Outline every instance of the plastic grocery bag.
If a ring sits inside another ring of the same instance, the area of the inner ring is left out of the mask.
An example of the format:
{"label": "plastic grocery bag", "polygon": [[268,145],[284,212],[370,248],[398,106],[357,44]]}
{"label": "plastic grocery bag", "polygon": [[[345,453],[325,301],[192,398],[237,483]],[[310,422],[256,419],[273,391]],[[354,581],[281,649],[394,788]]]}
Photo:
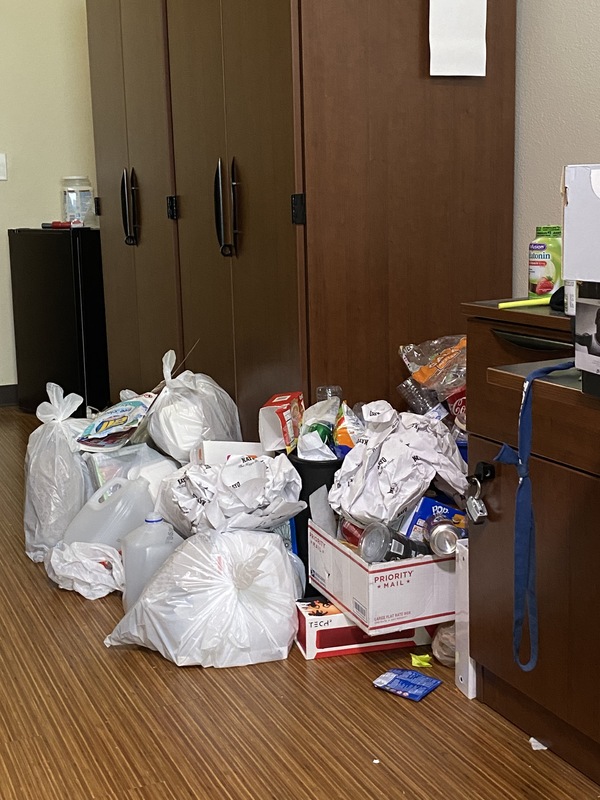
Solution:
{"label": "plastic grocery bag", "polygon": [[88,470],[80,452],[76,440],[88,423],[86,419],[69,419],[84,400],[78,394],[70,394],[65,397],[62,388],[50,382],[46,387],[50,401],[39,404],[36,415],[44,424],[33,431],[29,438],[25,462],[26,487],[24,518],[26,554],[34,561],[41,562],[48,550],[61,540],[69,524],[85,503],[90,488]]}
{"label": "plastic grocery bag", "polygon": [[233,456],[223,465],[190,465],[169,476],[161,482],[156,509],[183,537],[195,534],[209,535],[214,530],[225,530],[239,528],[271,530],[303,510],[307,505],[299,499],[301,488],[301,478],[285,454],[272,458],[268,456],[251,457]]}
{"label": "plastic grocery bag", "polygon": [[467,489],[466,466],[447,428],[439,421],[408,413],[399,414],[385,401],[377,401],[363,407],[366,432],[346,457],[329,493],[329,501],[334,511],[361,526],[377,521],[390,524],[421,498],[434,479],[441,481],[443,487],[454,493],[463,494]]}
{"label": "plastic grocery bag", "polygon": [[437,629],[432,642],[432,651],[435,658],[441,663],[446,666],[451,667],[455,667],[456,639],[456,623],[453,621],[440,624]]}
{"label": "plastic grocery bag", "polygon": [[169,558],[151,580],[136,603],[105,641],[106,645],[140,645],[156,650],[179,666],[230,667],[283,659],[287,657],[297,629],[297,619],[295,603],[296,588],[292,565],[280,536],[272,533],[245,531],[228,533],[210,538],[194,536],[186,540]]}
{"label": "plastic grocery bag", "polygon": [[202,374],[195,374],[188,370],[173,379],[172,374],[176,359],[175,353],[171,349],[163,358],[163,371],[165,386],[150,411],[148,418],[148,431],[155,444],[164,452],[183,463],[190,462],[190,451],[198,447],[206,440],[223,441],[242,441],[237,407],[229,395],[211,378]]}
{"label": "plastic grocery bag", "polygon": [[78,542],[71,544],[61,542],[47,553],[44,560],[48,576],[62,589],[75,591],[91,600],[99,599],[116,590],[123,591],[125,585],[122,561],[118,551],[110,546]]}

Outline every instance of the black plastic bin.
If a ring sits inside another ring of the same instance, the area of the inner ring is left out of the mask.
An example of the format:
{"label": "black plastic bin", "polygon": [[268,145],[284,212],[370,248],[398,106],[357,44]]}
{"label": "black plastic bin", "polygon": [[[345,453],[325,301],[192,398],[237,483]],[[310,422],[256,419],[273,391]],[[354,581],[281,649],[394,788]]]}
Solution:
{"label": "black plastic bin", "polygon": [[333,484],[335,474],[342,464],[344,460],[338,459],[324,462],[303,460],[292,454],[289,458],[301,477],[302,483],[302,489],[299,498],[307,503],[307,508],[295,517],[296,537],[298,554],[305,567],[307,578],[305,597],[310,598],[319,596],[320,592],[310,585],[308,578],[308,524],[310,517],[309,498],[314,491],[325,484],[329,490]]}

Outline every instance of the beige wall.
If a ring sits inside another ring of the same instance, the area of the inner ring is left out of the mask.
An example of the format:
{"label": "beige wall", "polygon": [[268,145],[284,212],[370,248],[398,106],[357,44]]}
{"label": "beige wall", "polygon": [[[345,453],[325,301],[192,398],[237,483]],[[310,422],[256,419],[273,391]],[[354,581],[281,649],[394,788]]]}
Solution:
{"label": "beige wall", "polygon": [[94,181],[94,165],[84,0],[0,0],[0,152],[7,153],[8,181],[0,183],[0,385],[16,383],[7,229],[15,227],[38,227],[42,222],[60,218],[59,190],[61,177],[71,175],[88,175]]}
{"label": "beige wall", "polygon": [[528,242],[534,237],[536,225],[560,224],[562,211],[559,189],[562,165],[573,163],[600,163],[600,0],[519,0],[519,13],[517,51],[517,115],[516,132],[514,286],[516,294],[526,294]]}

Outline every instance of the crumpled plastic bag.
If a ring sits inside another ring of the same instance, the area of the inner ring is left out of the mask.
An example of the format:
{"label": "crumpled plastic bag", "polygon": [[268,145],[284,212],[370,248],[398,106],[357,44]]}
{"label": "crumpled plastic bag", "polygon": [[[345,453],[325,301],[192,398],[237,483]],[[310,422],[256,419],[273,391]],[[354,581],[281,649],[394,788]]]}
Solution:
{"label": "crumpled plastic bag", "polygon": [[442,423],[414,414],[399,414],[384,400],[363,406],[366,433],[346,457],[329,493],[329,502],[336,513],[363,527],[373,522],[391,523],[419,500],[437,476],[455,493],[464,494],[467,488],[466,466],[448,430]]}
{"label": "crumpled plastic bag", "polygon": [[76,542],[72,544],[61,542],[46,554],[44,561],[48,575],[61,589],[75,591],[91,600],[99,599],[114,591],[123,591],[125,585],[124,572],[121,557],[117,550],[107,545]]}
{"label": "crumpled plastic bag", "polygon": [[26,554],[34,561],[41,562],[48,551],[61,540],[69,524],[85,503],[92,490],[88,469],[77,444],[76,440],[88,423],[87,419],[69,419],[83,401],[82,397],[76,394],[64,395],[63,389],[54,383],[48,383],[46,387],[49,399],[38,406],[36,415],[44,424],[33,431],[29,438],[25,462],[25,473],[26,477],[24,519]]}
{"label": "crumpled plastic bag", "polygon": [[157,503],[157,511],[166,519],[184,536],[200,533],[206,535],[215,530],[221,531],[234,529],[271,530],[306,508],[306,504],[299,500],[301,488],[301,478],[285,454],[281,454],[276,457],[262,456],[257,457],[233,456],[223,465],[210,466],[190,465],[169,476],[162,482]]}
{"label": "crumpled plastic bag", "polygon": [[445,666],[454,668],[455,664],[456,640],[456,626],[454,621],[440,624],[437,629],[432,642],[432,651],[434,656],[439,662]]}
{"label": "crumpled plastic bag", "polygon": [[201,374],[195,374],[188,370],[173,378],[172,373],[177,358],[171,349],[163,358],[163,373],[166,384],[150,410],[148,417],[148,433],[157,446],[164,452],[182,463],[190,462],[190,452],[207,440],[222,441],[242,441],[241,432],[237,407],[227,392],[208,376]]}
{"label": "crumpled plastic bag", "polygon": [[460,335],[442,337],[438,339],[424,342],[418,345],[412,344],[400,347],[399,353],[416,381],[426,388],[435,391],[441,402],[466,383],[466,336]]}
{"label": "crumpled plastic bag", "polygon": [[297,618],[295,602],[296,588],[292,565],[280,536],[272,533],[244,531],[227,533],[210,538],[194,536],[184,542],[169,558],[148,584],[138,600],[105,641],[106,645],[140,645],[156,650],[179,666],[233,667],[286,658],[297,630]]}

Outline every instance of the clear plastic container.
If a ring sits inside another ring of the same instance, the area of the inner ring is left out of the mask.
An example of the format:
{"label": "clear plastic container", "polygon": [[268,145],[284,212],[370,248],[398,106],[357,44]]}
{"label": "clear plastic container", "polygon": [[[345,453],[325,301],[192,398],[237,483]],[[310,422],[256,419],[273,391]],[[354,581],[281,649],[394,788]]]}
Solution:
{"label": "clear plastic container", "polygon": [[93,192],[90,180],[87,176],[73,176],[63,178],[61,182],[61,203],[62,217],[63,221],[70,222],[78,221],[84,224],[90,224],[94,217],[93,210]]}
{"label": "clear plastic container", "polygon": [[333,397],[337,397],[341,400],[343,400],[343,395],[342,388],[337,385],[324,385],[316,388],[316,398],[317,402],[330,399]]}
{"label": "clear plastic container", "polygon": [[79,542],[107,544],[120,551],[122,538],[140,524],[153,509],[153,503],[148,487],[148,483],[145,479],[128,480],[124,478],[114,478],[108,482],[92,496],[71,522],[64,536],[64,541],[68,544]]}
{"label": "clear plastic container", "polygon": [[122,543],[122,553],[125,576],[125,589],[123,595],[123,604],[125,613],[132,607],[151,578],[183,540],[159,514],[153,512],[146,515],[144,524],[124,536]]}

